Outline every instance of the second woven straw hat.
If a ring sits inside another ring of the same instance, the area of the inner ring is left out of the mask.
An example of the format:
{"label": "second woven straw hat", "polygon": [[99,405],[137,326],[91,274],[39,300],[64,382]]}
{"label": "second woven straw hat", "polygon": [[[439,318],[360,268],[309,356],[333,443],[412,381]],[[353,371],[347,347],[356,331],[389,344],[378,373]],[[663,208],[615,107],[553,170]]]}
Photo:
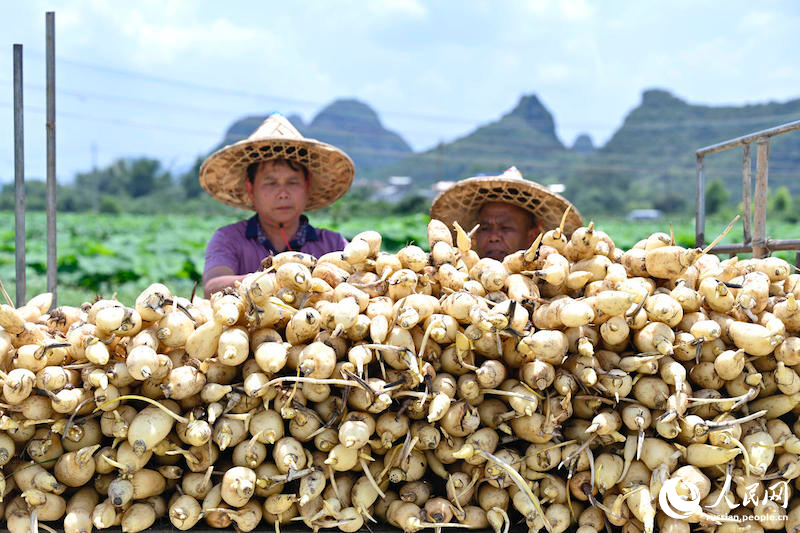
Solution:
{"label": "second woven straw hat", "polygon": [[581,216],[577,209],[565,198],[534,182],[524,179],[516,167],[511,167],[499,176],[479,176],[462,180],[439,194],[432,204],[430,211],[430,218],[442,221],[450,228],[456,220],[467,232],[475,226],[480,209],[486,202],[503,202],[518,206],[532,213],[542,224],[542,231],[547,231],[558,227],[565,210],[572,206],[565,222],[564,233],[569,236],[574,230],[583,225]]}
{"label": "second woven straw hat", "polygon": [[273,114],[266,119],[257,130],[246,139],[220,149],[207,158],[201,167],[199,174],[200,184],[211,196],[223,203],[239,208],[253,210],[254,208],[245,188],[247,177],[246,169],[250,164],[277,158],[283,158],[295,161],[305,166],[309,172],[309,186],[306,210],[320,209],[332,204],[347,192],[354,178],[354,165],[348,155],[338,148],[317,140],[303,137],[287,118],[279,114]]}

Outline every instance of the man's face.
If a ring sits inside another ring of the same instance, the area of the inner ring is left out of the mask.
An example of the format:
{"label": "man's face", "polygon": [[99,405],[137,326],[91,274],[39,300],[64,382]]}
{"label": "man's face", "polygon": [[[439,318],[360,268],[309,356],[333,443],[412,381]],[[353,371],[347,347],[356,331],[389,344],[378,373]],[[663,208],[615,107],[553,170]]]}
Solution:
{"label": "man's face", "polygon": [[276,224],[288,224],[297,220],[305,208],[307,200],[307,192],[305,176],[301,170],[294,170],[284,163],[277,163],[273,161],[268,161],[259,165],[253,183],[246,182],[247,192],[261,220],[268,223]]}
{"label": "man's face", "polygon": [[479,212],[477,221],[480,226],[476,233],[477,252],[480,257],[487,257],[502,261],[506,256],[519,250],[528,248],[538,235],[538,229],[533,226],[531,214],[522,208],[510,204],[499,202],[489,202],[484,205]]}

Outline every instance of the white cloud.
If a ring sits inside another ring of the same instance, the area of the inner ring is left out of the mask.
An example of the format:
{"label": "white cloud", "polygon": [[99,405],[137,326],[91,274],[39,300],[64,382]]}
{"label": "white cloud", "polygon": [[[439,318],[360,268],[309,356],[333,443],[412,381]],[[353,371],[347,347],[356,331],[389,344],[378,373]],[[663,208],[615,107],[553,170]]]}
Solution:
{"label": "white cloud", "polygon": [[544,83],[550,84],[562,82],[569,80],[572,74],[572,71],[567,64],[554,62],[552,63],[546,63],[538,65],[536,69],[537,73],[537,79]]}
{"label": "white cloud", "polygon": [[531,13],[541,16],[548,16],[569,21],[580,21],[588,19],[594,16],[596,10],[590,3],[585,0],[526,0],[523,5]]}
{"label": "white cloud", "polygon": [[757,30],[772,27],[779,21],[779,16],[776,12],[762,11],[751,11],[742,17],[742,27],[753,30]]}
{"label": "white cloud", "polygon": [[239,26],[224,18],[219,18],[202,24],[197,23],[188,25],[150,23],[143,21],[129,33],[136,43],[134,59],[143,64],[155,62],[166,64],[172,63],[182,56],[190,54],[194,55],[216,57],[222,54],[234,59],[239,54],[262,53],[266,50],[274,50],[280,47],[279,41],[266,30]]}
{"label": "white cloud", "polygon": [[372,0],[360,5],[365,5],[367,9],[370,13],[384,15],[405,15],[414,18],[423,18],[427,15],[427,11],[426,7],[416,0]]}
{"label": "white cloud", "polygon": [[128,60],[139,68],[145,67],[150,68],[169,65],[188,55],[196,57],[217,57],[223,54],[231,56],[253,50],[277,47],[278,42],[268,29],[240,25],[223,16],[209,17],[199,11],[199,3],[178,1],[162,2],[147,0],[130,4],[122,3],[109,3],[98,0],[92,0],[92,11],[100,26],[112,34],[122,35],[126,39],[114,39],[124,45],[123,52],[128,55]]}
{"label": "white cloud", "polygon": [[72,31],[80,27],[80,25],[85,21],[80,11],[63,10],[58,12],[56,15],[56,25],[59,30],[67,32]]}
{"label": "white cloud", "polygon": [[362,88],[357,98],[365,100],[367,104],[373,105],[373,102],[389,102],[401,100],[404,92],[403,84],[394,79],[385,77],[377,80],[373,80],[365,84]]}
{"label": "white cloud", "polygon": [[565,19],[573,21],[584,20],[588,19],[594,16],[595,10],[586,0],[563,0],[558,3],[561,11]]}
{"label": "white cloud", "polygon": [[525,8],[531,12],[537,14],[544,14],[549,10],[552,3],[550,0],[528,0],[524,2]]}

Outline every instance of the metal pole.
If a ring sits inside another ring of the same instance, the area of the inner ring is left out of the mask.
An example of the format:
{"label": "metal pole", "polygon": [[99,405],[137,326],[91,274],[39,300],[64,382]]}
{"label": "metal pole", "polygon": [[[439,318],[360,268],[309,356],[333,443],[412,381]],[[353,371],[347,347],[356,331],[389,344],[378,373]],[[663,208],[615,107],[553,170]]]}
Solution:
{"label": "metal pole", "polygon": [[13,55],[14,132],[15,162],[15,239],[16,261],[16,305],[21,307],[25,302],[26,277],[25,236],[25,192],[24,169],[24,139],[23,116],[23,50],[21,44],[13,44]]}
{"label": "metal pole", "polygon": [[720,143],[702,148],[697,150],[695,154],[704,156],[718,152],[740,145],[755,142],[764,137],[770,137],[783,134],[791,131],[800,130],[800,120],[798,120],[775,127],[756,132]]}
{"label": "metal pole", "polygon": [[751,147],[749,143],[743,145],[743,235],[743,242],[749,245],[752,241],[752,232],[751,228],[752,220],[751,195],[752,195],[751,172]]}
{"label": "metal pole", "polygon": [[766,213],[768,174],[769,142],[769,138],[764,137],[757,140],[757,164],[756,173],[755,204],[753,246],[753,257],[758,258],[767,256],[769,252],[766,246]]}
{"label": "metal pole", "polygon": [[[767,239],[766,244],[766,249],[770,252],[790,250],[800,250],[800,239]],[[711,253],[718,255],[728,254],[751,253],[753,244],[736,243],[734,244],[720,244],[714,247]]]}
{"label": "metal pole", "polygon": [[54,307],[57,300],[57,230],[56,219],[57,213],[56,190],[56,164],[55,107],[55,16],[54,12],[46,12],[46,127],[47,161],[46,205],[47,215],[47,290],[52,293]]}
{"label": "metal pole", "polygon": [[99,213],[99,188],[97,172],[97,144],[93,141],[91,145],[92,161],[92,212],[96,214]]}
{"label": "metal pole", "polygon": [[[742,173],[743,177],[744,243],[722,244],[715,247],[713,253],[717,255],[729,253],[752,253],[754,257],[765,257],[775,250],[800,250],[800,239],[784,239],[780,240],[766,239],[769,151],[769,142],[771,137],[794,131],[800,130],[800,120],[794,121],[696,150],[697,173],[696,238],[698,245],[704,244],[705,220],[704,189],[704,174],[703,161],[705,156],[739,146],[743,146]],[[752,150],[750,145],[754,141],[757,145],[756,182],[754,199],[752,188]],[[800,251],[795,259],[800,263]]]}
{"label": "metal pole", "polygon": [[695,247],[701,247],[705,245],[705,239],[705,180],[703,162],[703,156],[698,154],[696,159],[697,169],[696,212],[696,234]]}

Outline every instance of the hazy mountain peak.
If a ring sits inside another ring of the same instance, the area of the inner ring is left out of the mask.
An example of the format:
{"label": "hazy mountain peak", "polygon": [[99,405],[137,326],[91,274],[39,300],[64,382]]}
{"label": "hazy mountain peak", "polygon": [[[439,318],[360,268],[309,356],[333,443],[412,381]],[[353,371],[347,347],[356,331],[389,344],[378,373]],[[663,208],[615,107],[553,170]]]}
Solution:
{"label": "hazy mountain peak", "polygon": [[401,136],[383,126],[377,113],[368,105],[356,99],[338,99],[322,109],[305,129],[301,130],[304,135],[329,143],[345,151],[353,160],[357,171],[383,167],[399,160],[412,152],[411,148]]}
{"label": "hazy mountain peak", "polygon": [[512,166],[516,166],[526,178],[542,180],[550,177],[555,167],[548,164],[565,152],[564,146],[556,135],[553,117],[535,94],[522,96],[513,109],[497,120],[482,126],[465,136],[448,143],[442,143],[429,151],[410,155],[405,159],[372,175],[377,176],[411,176],[418,184],[439,180],[455,180],[478,174],[497,174]]}
{"label": "hazy mountain peak", "polygon": [[677,105],[682,106],[688,105],[685,101],[675,96],[669,91],[661,89],[648,89],[643,92],[641,106],[644,107],[656,107],[673,106]]}
{"label": "hazy mountain peak", "polygon": [[[376,112],[366,104],[356,99],[338,99],[321,110],[308,125],[298,114],[289,114],[288,118],[302,135],[328,143],[345,151],[353,160],[357,171],[385,166],[401,159],[412,152],[411,148],[400,135],[384,128]],[[266,119],[268,115],[256,115],[241,118],[234,122],[228,129],[219,147],[245,139]]]}
{"label": "hazy mountain peak", "polygon": [[306,125],[301,115],[294,113],[296,114],[291,114],[286,117],[290,123],[300,130],[306,126]]}
{"label": "hazy mountain peak", "polygon": [[583,154],[589,154],[595,151],[595,147],[592,139],[590,135],[585,133],[582,133],[577,136],[571,149],[573,152]]}
{"label": "hazy mountain peak", "polygon": [[532,127],[541,132],[555,136],[555,124],[551,113],[548,111],[535,94],[522,96],[516,106],[506,117],[517,117],[522,119]]}
{"label": "hazy mountain peak", "polygon": [[356,99],[337,99],[319,112],[308,126],[312,128],[334,127],[338,129],[345,129],[349,131],[359,131],[382,130],[383,126],[377,114],[370,106]]}

